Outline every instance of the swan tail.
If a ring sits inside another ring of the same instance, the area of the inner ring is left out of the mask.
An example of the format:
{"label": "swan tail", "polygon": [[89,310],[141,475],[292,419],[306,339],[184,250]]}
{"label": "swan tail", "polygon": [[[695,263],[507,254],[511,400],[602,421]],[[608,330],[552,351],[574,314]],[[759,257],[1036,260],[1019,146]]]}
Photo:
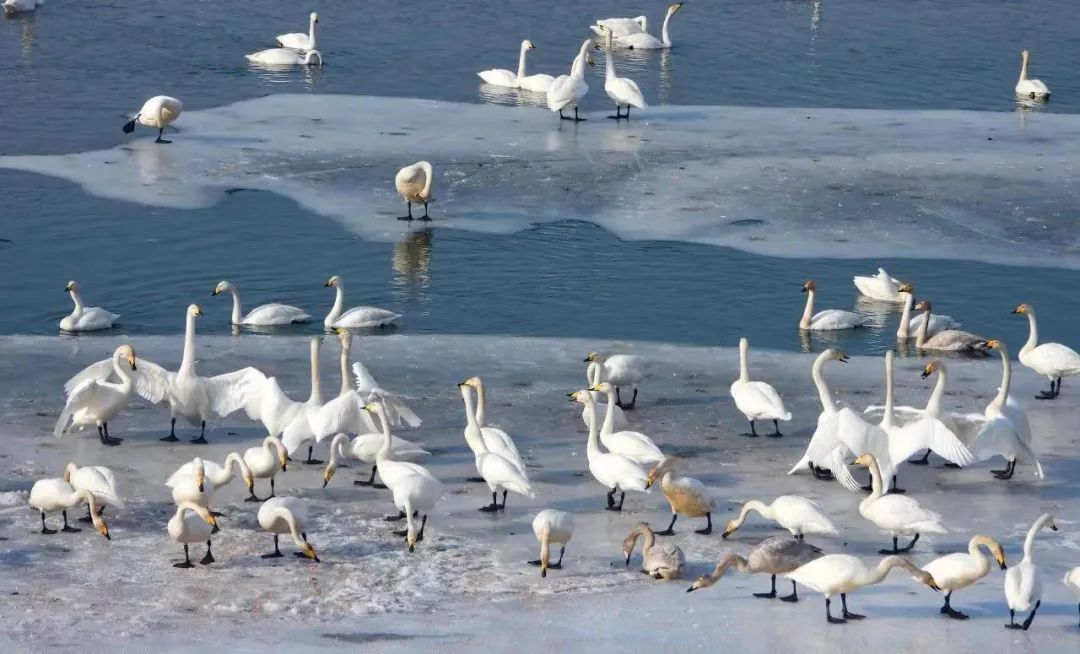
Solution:
{"label": "swan tail", "polygon": [[785,474],[789,475],[793,475],[800,471],[807,470],[810,462],[809,456],[804,454],[804,456]]}
{"label": "swan tail", "polygon": [[531,485],[528,481],[522,479],[521,481],[516,480],[501,484],[504,488],[518,494],[526,496],[530,498],[535,498],[536,494]]}
{"label": "swan tail", "polygon": [[839,533],[835,526],[829,523],[811,522],[810,523],[804,524],[802,530],[805,533],[809,533],[817,535],[835,536],[839,535]]}
{"label": "swan tail", "polygon": [[62,436],[65,432],[72,415],[71,411],[66,405],[60,415],[54,427],[53,436],[58,438]]}
{"label": "swan tail", "polygon": [[792,419],[792,415],[790,411],[788,411],[784,413],[784,414],[777,417],[778,420],[786,421],[790,421]]}
{"label": "swan tail", "polygon": [[916,531],[922,533],[944,534],[949,533],[947,529],[938,522],[938,520],[934,519],[916,523],[912,526]]}

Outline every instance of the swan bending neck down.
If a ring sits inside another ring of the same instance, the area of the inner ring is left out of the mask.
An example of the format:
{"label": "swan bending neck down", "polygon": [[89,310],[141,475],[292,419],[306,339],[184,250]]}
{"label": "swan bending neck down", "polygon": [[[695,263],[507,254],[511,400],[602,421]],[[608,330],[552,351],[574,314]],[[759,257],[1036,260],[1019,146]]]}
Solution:
{"label": "swan bending neck down", "polygon": [[61,511],[63,519],[62,532],[78,532],[82,530],[68,525],[67,510],[85,502],[88,506],[90,518],[96,529],[107,539],[111,539],[107,525],[100,515],[101,505],[91,491],[84,489],[76,489],[68,482],[58,478],[38,480],[31,488],[27,502],[32,507],[39,510],[41,518],[41,534],[55,534],[56,530],[48,528],[46,524],[46,514]]}
{"label": "swan bending neck down", "polygon": [[[747,557],[732,553],[725,556],[716,566],[712,573],[698,578],[687,591],[688,592],[714,585],[730,567],[734,567],[739,571],[745,573],[766,573],[771,575],[771,591],[764,593],[754,593],[754,597],[767,598],[776,598],[776,575],[790,572],[824,554],[820,548],[800,540],[795,540],[783,537],[770,537],[751,550]],[[792,580],[792,594],[778,599],[787,602],[798,602],[796,584]]]}
{"label": "swan bending neck down", "polygon": [[308,523],[307,508],[302,499],[292,497],[275,497],[265,501],[259,510],[257,518],[262,527],[273,534],[275,548],[273,552],[262,555],[262,558],[279,558],[283,556],[279,548],[279,534],[289,534],[301,551],[294,553],[297,557],[310,559],[316,562],[320,561],[313,546],[307,540],[306,528]]}
{"label": "swan bending neck down", "polygon": [[401,197],[407,204],[407,216],[398,216],[399,220],[410,221],[414,219],[411,208],[412,203],[422,204],[424,208],[424,214],[417,220],[430,221],[428,204],[435,199],[431,196],[433,180],[433,166],[427,161],[422,160],[400,169],[395,177],[395,187]]}
{"label": "swan bending neck down", "polygon": [[623,550],[627,568],[639,537],[643,541],[642,550],[643,560],[641,569],[655,579],[678,579],[685,564],[685,558],[681,549],[672,543],[657,544],[655,534],[647,523],[639,523],[630,533],[623,542]]}
{"label": "swan bending neck down", "polygon": [[218,529],[215,518],[209,509],[190,500],[184,500],[179,502],[173,517],[168,521],[167,530],[172,539],[183,544],[185,558],[183,562],[172,564],[177,568],[193,568],[189,552],[189,544],[195,542],[206,542],[207,548],[204,557],[198,562],[202,565],[207,565],[215,561],[211,551],[211,536]]}
{"label": "swan bending neck down", "polygon": [[1002,570],[1007,570],[1004,550],[998,542],[989,536],[975,535],[970,540],[966,552],[948,554],[935,559],[923,566],[924,570],[930,573],[941,588],[946,591],[943,605],[940,612],[954,619],[968,619],[967,615],[951,607],[951,596],[954,591],[970,586],[987,575],[990,570],[990,559],[981,552],[980,547],[985,548],[994,558]]}

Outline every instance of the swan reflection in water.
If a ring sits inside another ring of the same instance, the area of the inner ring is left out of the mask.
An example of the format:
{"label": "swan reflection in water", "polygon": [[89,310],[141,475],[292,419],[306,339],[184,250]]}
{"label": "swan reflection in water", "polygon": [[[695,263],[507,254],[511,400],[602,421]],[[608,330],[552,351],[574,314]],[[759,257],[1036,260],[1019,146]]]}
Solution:
{"label": "swan reflection in water", "polygon": [[428,299],[425,291],[431,282],[431,260],[434,231],[428,227],[409,231],[403,240],[395,243],[392,260],[392,265],[395,272],[395,282],[396,291],[404,296],[407,300],[423,302]]}

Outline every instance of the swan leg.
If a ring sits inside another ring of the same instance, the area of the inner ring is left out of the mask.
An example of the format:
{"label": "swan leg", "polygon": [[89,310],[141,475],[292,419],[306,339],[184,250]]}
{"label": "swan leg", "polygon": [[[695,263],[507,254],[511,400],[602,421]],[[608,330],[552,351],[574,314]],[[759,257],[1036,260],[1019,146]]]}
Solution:
{"label": "swan leg", "polygon": [[502,504],[497,508],[504,511],[506,508],[506,501],[508,493],[509,492],[505,489],[504,488],[503,495],[503,499]]}
{"label": "swan leg", "polygon": [[943,607],[940,609],[940,613],[947,615],[951,618],[961,620],[965,620],[969,618],[968,615],[952,608],[950,604],[952,589],[946,593]]}
{"label": "swan leg", "polygon": [[846,593],[841,593],[842,605],[842,614],[844,619],[851,620],[860,620],[866,617],[865,615],[853,613],[849,611],[846,605]]}
{"label": "swan leg", "polygon": [[431,221],[431,218],[429,217],[428,210],[428,202],[424,202],[424,214],[423,216],[419,218],[419,220],[424,221]]}
{"label": "swan leg", "polygon": [[103,425],[103,429],[106,439],[110,440],[116,443],[122,442],[125,439],[117,437],[112,437],[109,433],[108,427],[108,423],[104,421]]}
{"label": "swan leg", "polygon": [[1055,380],[1052,379],[1050,383],[1050,390],[1040,392],[1040,394],[1036,396],[1036,399],[1049,400],[1053,400],[1059,395],[1061,387],[1062,378],[1058,376],[1055,387]]}
{"label": "swan leg", "polygon": [[201,427],[200,436],[196,438],[189,441],[190,443],[195,444],[207,444],[207,440],[205,438],[205,429],[206,423],[204,419],[201,423]]}
{"label": "swan leg", "polygon": [[618,488],[613,488],[606,494],[607,504],[607,510],[615,510],[614,495]]}
{"label": "swan leg", "polygon": [[184,547],[185,560],[179,563],[173,564],[173,568],[192,568],[193,565],[189,557],[189,547],[187,543],[184,543],[183,547]]}
{"label": "swan leg", "polygon": [[354,485],[363,486],[373,486],[377,469],[377,465],[373,465],[370,476],[368,480],[354,480]]}
{"label": "swan leg", "polygon": [[205,554],[203,558],[199,561],[200,565],[207,565],[211,563],[216,562],[211,552],[211,541],[207,540],[207,549]]}
{"label": "swan leg", "polygon": [[321,460],[317,460],[312,458],[313,450],[313,445],[309,445],[308,454],[307,459],[302,463],[307,464],[321,464],[324,462]]}
{"label": "swan leg", "polygon": [[170,435],[159,440],[166,442],[176,442],[179,440],[175,434],[175,428],[176,420],[174,416],[171,420]]}
{"label": "swan leg", "polygon": [[787,602],[791,603],[798,602],[797,590],[796,585],[794,581],[792,581],[792,595],[782,596],[778,598],[780,601]]}
{"label": "swan leg", "polygon": [[578,107],[575,106],[574,111],[574,116],[573,120],[576,122],[582,122],[586,120],[587,119],[581,118],[579,118],[578,113]]}
{"label": "swan leg", "polygon": [[773,420],[774,426],[774,433],[766,435],[773,438],[779,438],[783,437],[783,436],[778,425],[778,421],[775,419]]}
{"label": "swan leg", "polygon": [[478,510],[485,512],[494,512],[498,510],[499,506],[497,502],[497,492],[492,491],[492,500],[491,504],[480,507]]}
{"label": "swan leg", "polygon": [[399,220],[407,221],[411,221],[414,219],[412,215],[411,206],[411,202],[407,201],[407,216],[400,216],[396,218]]}
{"label": "swan leg", "polygon": [[81,532],[81,529],[69,526],[67,516],[66,510],[62,511],[63,521],[63,526],[61,531],[67,533],[72,533]]}
{"label": "swan leg", "polygon": [[164,129],[163,127],[159,129],[159,133],[154,143],[164,144],[168,144],[172,142],[168,140],[165,140],[162,138]]}
{"label": "swan leg", "polygon": [[888,555],[897,554],[900,552],[898,544],[898,540],[897,536],[893,536],[893,546],[892,550],[884,549],[879,550],[879,554]]}
{"label": "swan leg", "polygon": [[620,498],[619,503],[616,510],[618,511],[622,511],[625,498],[625,491],[620,492]]}
{"label": "swan leg", "polygon": [[57,530],[47,528],[45,520],[46,520],[45,512],[43,510],[41,513],[41,520],[42,526],[41,533],[48,535],[55,534]]}
{"label": "swan leg", "polygon": [[751,418],[750,423],[751,429],[749,433],[744,432],[744,433],[740,434],[745,437],[749,437],[756,438],[760,436],[756,432],[755,421]]}
{"label": "swan leg", "polygon": [[831,624],[841,624],[846,623],[846,619],[840,618],[834,618],[831,614],[830,608],[831,600],[826,596],[825,603],[827,619],[827,622]]}
{"label": "swan leg", "polygon": [[1022,628],[1021,625],[1015,622],[1015,610],[1010,609],[1010,622],[1004,626],[1008,629],[1016,630]]}
{"label": "swan leg", "polygon": [[621,120],[625,117],[621,114],[620,107],[617,103],[616,106],[616,114],[613,116],[606,116],[610,119]]}
{"label": "swan leg", "polygon": [[707,519],[707,525],[704,529],[696,530],[695,529],[695,533],[702,535],[708,535],[712,533],[711,512],[707,512],[705,516]]}
{"label": "swan leg", "polygon": [[901,549],[897,550],[897,553],[906,553],[911,551],[919,539],[921,534],[916,533],[911,541],[908,545]]}
{"label": "swan leg", "polygon": [[625,118],[625,119],[629,120],[630,116],[630,111],[631,107],[628,105],[626,109]]}
{"label": "swan leg", "polygon": [[406,515],[404,511],[399,511],[399,514],[396,516],[384,516],[384,520],[390,522],[395,522],[400,520],[405,519]]}
{"label": "swan leg", "polygon": [[261,555],[261,558],[267,559],[272,558],[280,558],[284,555],[280,552],[279,545],[279,538],[277,534],[273,535],[275,549],[272,553],[266,554]]}
{"label": "swan leg", "polygon": [[678,517],[678,513],[673,513],[671,521],[667,528],[664,530],[655,532],[655,535],[662,536],[674,535],[673,527]]}
{"label": "swan leg", "polygon": [[1003,480],[1008,480],[1012,478],[1015,471],[1016,462],[1015,459],[1008,462],[1006,468],[1002,470],[991,470],[992,474],[998,479]]}
{"label": "swan leg", "polygon": [[112,446],[118,445],[120,443],[120,439],[114,439],[106,435],[106,434],[101,425],[98,425],[99,440],[103,445]]}
{"label": "swan leg", "polygon": [[275,480],[272,476],[270,479],[270,494],[265,499],[269,499],[275,497]]}
{"label": "swan leg", "polygon": [[562,569],[561,563],[563,559],[565,552],[565,545],[562,545],[560,549],[560,555],[558,560],[556,563],[552,564],[549,563],[548,568],[551,569]]}
{"label": "swan leg", "polygon": [[1027,631],[1031,625],[1035,617],[1036,613],[1041,605],[1041,600],[1039,600],[1029,615],[1025,620],[1021,626],[1022,630]]}
{"label": "swan leg", "polygon": [[753,596],[760,598],[765,598],[772,599],[777,596],[776,589],[776,576],[774,573],[771,577],[771,588],[770,592],[764,593],[754,593]]}
{"label": "swan leg", "polygon": [[416,542],[421,542],[424,537],[424,530],[426,525],[427,515],[428,514],[424,514],[421,519],[421,526],[417,534]]}
{"label": "swan leg", "polygon": [[924,454],[921,458],[908,460],[907,463],[914,465],[928,465],[929,461],[929,457],[932,451],[928,448]]}
{"label": "swan leg", "polygon": [[835,479],[833,475],[829,469],[816,466],[812,462],[809,463],[809,467],[814,477],[819,480],[827,481],[831,481]]}
{"label": "swan leg", "polygon": [[893,474],[891,486],[887,492],[889,494],[901,494],[906,493],[906,489],[902,489],[897,486],[897,476]]}

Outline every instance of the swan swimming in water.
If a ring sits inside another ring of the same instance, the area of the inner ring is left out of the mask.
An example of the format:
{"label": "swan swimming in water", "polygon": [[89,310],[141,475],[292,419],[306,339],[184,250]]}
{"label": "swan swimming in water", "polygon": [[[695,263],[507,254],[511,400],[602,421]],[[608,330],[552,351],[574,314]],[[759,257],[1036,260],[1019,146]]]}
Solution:
{"label": "swan swimming in water", "polygon": [[316,26],[319,22],[319,18],[317,12],[311,12],[309,20],[309,33],[289,33],[278,35],[275,40],[282,48],[290,48],[302,51],[312,50],[316,50]]}
{"label": "swan swimming in water", "polygon": [[978,353],[984,352],[987,348],[987,340],[980,336],[956,329],[947,329],[929,337],[929,329],[933,322],[932,313],[932,306],[929,300],[922,300],[914,308],[919,311],[923,311],[925,316],[916,333],[916,349],[921,350]]}
{"label": "swan swimming in water", "polygon": [[861,294],[868,298],[885,302],[898,302],[902,299],[899,292],[900,281],[892,277],[882,268],[878,268],[878,275],[868,276],[853,276],[853,283]]}
{"label": "swan swimming in water", "polygon": [[1038,79],[1030,79],[1027,77],[1030,55],[1029,51],[1025,49],[1020,53],[1021,61],[1021,68],[1019,78],[1015,88],[1015,92],[1016,96],[1030,99],[1048,99],[1051,94],[1049,89],[1045,83]]}
{"label": "swan swimming in water", "polygon": [[807,300],[804,311],[799,323],[799,330],[834,330],[849,329],[866,326],[867,318],[856,313],[848,311],[833,309],[824,310],[814,313],[814,304],[816,285],[813,280],[807,280],[804,284],[802,291],[807,294]]}
{"label": "swan swimming in water", "polygon": [[95,331],[112,328],[115,321],[119,319],[120,315],[112,313],[100,307],[85,307],[82,302],[77,283],[72,280],[67,283],[64,290],[70,295],[74,305],[72,313],[62,318],[59,325],[61,330],[67,332]]}
{"label": "swan swimming in water", "polygon": [[343,312],[344,296],[344,282],[341,276],[334,275],[323,284],[325,288],[335,288],[336,292],[334,304],[324,320],[324,326],[327,330],[334,328],[361,329],[387,326],[400,319],[401,315],[385,309],[367,306],[355,307]]}
{"label": "swan swimming in water", "polygon": [[614,36],[619,37],[642,32],[647,32],[647,17],[643,15],[633,18],[610,18],[597,20],[594,24],[589,26],[594,33],[599,36],[603,36],[602,28],[607,27],[613,32]]}
{"label": "swan swimming in water", "polygon": [[506,69],[492,69],[479,72],[478,76],[486,83],[498,86],[523,89],[529,91],[546,93],[554,79],[551,75],[541,74],[527,75],[526,64],[527,52],[535,48],[532,42],[527,39],[521,43],[517,73]]}
{"label": "swan swimming in water", "polygon": [[1028,304],[1021,304],[1012,313],[1027,316],[1029,323],[1029,336],[1018,355],[1021,364],[1050,379],[1050,390],[1041,392],[1035,399],[1053,400],[1060,392],[1063,377],[1080,374],[1080,353],[1060,343],[1045,343],[1039,344],[1037,323],[1034,308]]}
{"label": "swan swimming in water", "polygon": [[672,47],[672,42],[669,33],[669,23],[672,18],[683,6],[683,2],[676,2],[668,7],[662,26],[660,40],[644,31],[618,36],[615,40],[615,46],[638,50],[666,49]]}
{"label": "swan swimming in water", "polygon": [[168,144],[172,142],[162,138],[164,129],[178,118],[184,109],[181,100],[168,96],[161,95],[152,97],[145,102],[136,115],[125,124],[122,129],[124,133],[129,134],[134,131],[136,124],[159,129],[159,133],[154,143]]}
{"label": "swan swimming in water", "polygon": [[220,281],[213,291],[211,296],[216,296],[226,292],[231,292],[233,303],[231,318],[232,325],[259,326],[274,326],[308,322],[311,316],[297,307],[276,303],[264,304],[253,309],[245,315],[243,314],[238,290],[236,286],[227,281]]}
{"label": "swan swimming in water", "polygon": [[290,48],[272,48],[245,55],[246,59],[252,63],[270,66],[294,66],[299,65],[308,66],[315,65],[319,67],[323,67],[323,59],[319,51],[313,49],[302,53]]}
{"label": "swan swimming in water", "polygon": [[38,7],[44,5],[44,0],[5,0],[0,6],[2,7],[5,15],[9,17],[14,16],[19,13],[24,13],[33,11]]}

